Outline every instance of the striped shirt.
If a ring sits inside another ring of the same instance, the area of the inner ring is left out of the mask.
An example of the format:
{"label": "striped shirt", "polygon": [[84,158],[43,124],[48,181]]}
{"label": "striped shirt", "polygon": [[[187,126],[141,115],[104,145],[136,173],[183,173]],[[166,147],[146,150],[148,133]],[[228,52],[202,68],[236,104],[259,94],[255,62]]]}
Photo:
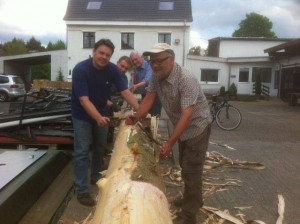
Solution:
{"label": "striped shirt", "polygon": [[189,124],[186,129],[181,136],[180,139],[182,141],[195,137],[201,134],[208,124],[212,123],[212,118],[207,101],[199,82],[195,76],[191,72],[175,63],[172,71],[168,78],[161,80],[154,74],[148,88],[148,92],[156,92],[160,99],[163,107],[165,110],[170,120],[175,127],[180,119],[183,110],[188,107],[192,106],[193,110],[192,116]]}

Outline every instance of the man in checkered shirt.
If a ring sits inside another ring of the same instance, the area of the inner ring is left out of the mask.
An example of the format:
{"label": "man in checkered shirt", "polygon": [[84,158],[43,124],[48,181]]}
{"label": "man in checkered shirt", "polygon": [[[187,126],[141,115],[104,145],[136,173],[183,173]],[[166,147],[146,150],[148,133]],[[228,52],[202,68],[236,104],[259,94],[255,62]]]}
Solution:
{"label": "man in checkered shirt", "polygon": [[153,76],[151,81],[147,90],[148,91],[137,112],[134,116],[129,116],[126,121],[127,124],[132,124],[146,116],[152,105],[157,95],[170,120],[174,126],[174,130],[167,141],[163,143],[160,156],[164,159],[168,158],[175,143],[178,141],[179,147],[179,162],[182,169],[182,176],[184,183],[184,191],[183,198],[174,202],[174,204],[181,207],[181,211],[173,222],[185,224],[196,224],[196,216],[199,208],[203,206],[202,193],[202,176],[204,163],[210,135],[212,118],[206,98],[197,79],[192,73],[175,62],[175,53],[167,43],[159,43],[154,45],[152,49],[143,53],[144,56],[150,56],[150,62],[153,72]]}

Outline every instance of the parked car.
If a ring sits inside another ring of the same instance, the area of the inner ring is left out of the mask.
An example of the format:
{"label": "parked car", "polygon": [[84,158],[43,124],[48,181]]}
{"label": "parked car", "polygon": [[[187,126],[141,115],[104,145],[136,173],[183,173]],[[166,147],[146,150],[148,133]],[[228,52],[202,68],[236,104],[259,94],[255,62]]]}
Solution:
{"label": "parked car", "polygon": [[14,75],[0,74],[0,102],[9,101],[7,100],[15,101],[20,97],[24,96],[26,92],[25,90],[25,86],[23,81],[20,76]]}

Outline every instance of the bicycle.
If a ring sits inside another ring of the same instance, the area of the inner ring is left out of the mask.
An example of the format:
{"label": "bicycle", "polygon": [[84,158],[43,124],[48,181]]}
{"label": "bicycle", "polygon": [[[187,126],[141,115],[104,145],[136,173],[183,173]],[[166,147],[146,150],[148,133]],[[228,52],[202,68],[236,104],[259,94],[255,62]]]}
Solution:
{"label": "bicycle", "polygon": [[242,120],[242,116],[239,110],[235,107],[228,103],[228,102],[225,96],[223,99],[219,99],[217,95],[213,95],[210,109],[213,119],[221,129],[229,131],[235,129],[240,125]]}

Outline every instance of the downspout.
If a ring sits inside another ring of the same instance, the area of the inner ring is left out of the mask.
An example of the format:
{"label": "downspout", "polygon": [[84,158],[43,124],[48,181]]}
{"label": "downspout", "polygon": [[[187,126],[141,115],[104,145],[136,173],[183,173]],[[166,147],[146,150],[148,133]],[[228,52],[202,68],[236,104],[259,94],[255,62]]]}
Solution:
{"label": "downspout", "polygon": [[185,55],[186,57],[185,53],[185,48],[186,50],[185,45],[186,44],[185,41],[186,37],[185,39],[186,31],[186,20],[182,21],[184,22],[184,28],[183,43],[183,53],[182,64],[184,68],[185,64]]}
{"label": "downspout", "polygon": [[278,85],[277,98],[278,96],[281,100],[281,89],[282,75],[282,64],[280,62],[276,62],[279,64],[279,72],[278,76],[280,76],[276,78],[278,78]]}
{"label": "downspout", "polygon": [[232,66],[229,62],[229,70],[228,81],[228,85],[227,92],[229,90],[230,86],[231,70],[231,66]]}

